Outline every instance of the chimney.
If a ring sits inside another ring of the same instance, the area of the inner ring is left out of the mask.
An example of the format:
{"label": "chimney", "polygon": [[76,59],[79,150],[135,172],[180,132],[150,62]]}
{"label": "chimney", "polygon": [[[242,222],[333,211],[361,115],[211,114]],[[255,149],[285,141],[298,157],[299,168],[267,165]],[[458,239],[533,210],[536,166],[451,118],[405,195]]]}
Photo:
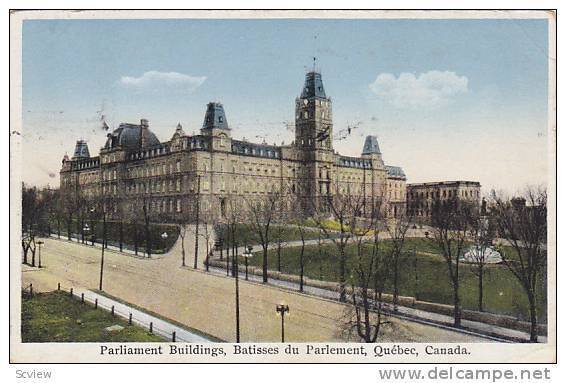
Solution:
{"label": "chimney", "polygon": [[143,118],[140,121],[140,126],[144,128],[147,128],[149,125],[149,123],[147,119]]}

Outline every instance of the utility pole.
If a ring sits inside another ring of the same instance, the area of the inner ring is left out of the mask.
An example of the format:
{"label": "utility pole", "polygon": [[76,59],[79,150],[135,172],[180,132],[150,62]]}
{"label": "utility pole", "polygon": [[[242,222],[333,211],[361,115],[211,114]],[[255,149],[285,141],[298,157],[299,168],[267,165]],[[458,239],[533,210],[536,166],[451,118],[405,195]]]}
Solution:
{"label": "utility pole", "polygon": [[41,240],[37,242],[39,254],[39,261],[38,268],[42,268],[41,257],[41,246],[45,243]]}
{"label": "utility pole", "polygon": [[200,188],[201,176],[197,174],[197,182],[196,205],[196,217],[195,240],[195,244],[194,265],[194,269],[198,269],[198,252],[199,248],[198,244],[199,240],[199,224],[200,216],[199,218],[200,212]]}
{"label": "utility pole", "polygon": [[103,221],[103,236],[101,250],[101,258],[100,271],[99,290],[102,291],[103,289],[103,275],[104,263],[105,245],[104,247],[106,240],[106,212],[104,206],[102,207]]}
{"label": "utility pole", "polygon": [[119,246],[120,252],[124,251],[123,250],[123,223],[122,219],[120,219],[119,230],[119,241],[120,239]]}
{"label": "utility pole", "polygon": [[236,343],[240,343],[240,327],[239,304],[239,272],[238,268],[237,251],[236,254],[233,259],[233,261],[235,269],[235,289],[236,289],[235,293],[236,305]]}
{"label": "utility pole", "polygon": [[149,203],[150,205],[151,201],[144,198],[143,212],[144,212],[145,231],[146,241],[146,247],[147,257],[151,259],[151,241],[150,222]]}

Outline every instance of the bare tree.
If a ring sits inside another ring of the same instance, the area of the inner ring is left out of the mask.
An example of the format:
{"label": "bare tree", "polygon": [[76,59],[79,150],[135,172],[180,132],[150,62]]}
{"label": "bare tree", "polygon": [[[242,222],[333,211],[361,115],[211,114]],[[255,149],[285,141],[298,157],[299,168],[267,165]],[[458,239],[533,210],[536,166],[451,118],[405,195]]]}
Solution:
{"label": "bare tree", "polygon": [[249,215],[249,225],[251,229],[257,237],[262,247],[263,253],[263,262],[262,266],[263,282],[268,283],[268,247],[272,240],[272,225],[277,223],[281,215],[282,210],[286,204],[284,200],[286,197],[283,190],[278,190],[254,198],[246,199],[247,211]]}
{"label": "bare tree", "polygon": [[492,191],[492,205],[491,210],[492,216],[496,223],[499,235],[512,247],[513,251],[507,250],[502,246],[498,248],[504,264],[519,281],[524,290],[529,302],[530,322],[530,342],[538,342],[537,300],[536,302],[538,279],[546,264],[547,258],[546,250],[547,220],[547,190],[542,188],[537,189],[528,187],[523,198],[506,199]]}
{"label": "bare tree", "polygon": [[23,263],[28,264],[28,254],[31,250],[32,256],[31,266],[35,266],[35,256],[36,246],[35,239],[37,232],[37,224],[41,211],[39,199],[39,190],[35,187],[28,187],[24,184],[22,184],[22,233],[21,244],[23,252]]}
{"label": "bare tree", "polygon": [[187,232],[187,225],[186,223],[182,223],[178,225],[179,232],[179,236],[181,240],[181,257],[182,265],[180,266],[185,267],[186,265],[186,258],[185,243],[185,239]]}
{"label": "bare tree", "polygon": [[294,213],[294,219],[291,220],[299,232],[301,243],[299,258],[299,269],[300,267],[299,274],[300,278],[299,287],[299,291],[302,292],[304,291],[304,275],[305,261],[304,257],[305,253],[305,229],[306,231],[305,225],[306,217],[303,210]]}
{"label": "bare tree", "polygon": [[193,264],[194,269],[197,269],[198,265],[199,237],[200,212],[201,208],[201,176],[197,174],[197,187],[196,192],[194,196],[195,210],[196,214],[195,215],[195,239],[194,262],[194,266]]}
{"label": "bare tree", "polygon": [[470,233],[471,223],[469,218],[471,210],[477,208],[474,204],[456,198],[443,201],[438,200],[433,203],[431,218],[432,234],[431,239],[439,250],[445,261],[448,270],[450,281],[453,289],[454,327],[461,327],[461,307],[459,291],[460,285],[460,261],[463,254],[466,241]]}
{"label": "bare tree", "polygon": [[[364,342],[371,343],[376,342],[382,329],[382,326],[389,323],[384,317],[384,306],[382,298],[386,283],[390,278],[391,269],[390,264],[391,258],[384,252],[380,250],[380,240],[379,236],[380,230],[380,209],[373,206],[369,217],[358,225],[358,229],[355,233],[355,243],[356,255],[350,279],[352,306],[346,309],[346,321],[344,326],[349,335],[354,331]],[[367,242],[367,236],[372,233],[372,239]]]}
{"label": "bare tree", "polygon": [[72,238],[72,229],[73,219],[77,210],[77,206],[76,193],[69,188],[67,188],[62,191],[63,193],[63,199],[62,201],[66,224],[67,238],[70,242]]}
{"label": "bare tree", "polygon": [[[322,231],[327,239],[328,237],[337,248],[339,255],[339,284],[340,302],[346,301],[346,248],[356,231],[358,222],[362,214],[366,200],[362,194],[353,193],[349,185],[344,190],[337,186],[334,194],[329,194],[322,196],[320,200],[308,199],[312,202],[313,220]],[[334,219],[338,225],[338,233],[331,229],[329,229],[326,221],[329,217]]]}
{"label": "bare tree", "polygon": [[[111,200],[103,194],[97,194],[99,195],[92,196],[87,200],[85,202],[84,210],[90,214],[90,219],[93,221],[98,221],[102,225],[101,242],[101,254],[100,269],[98,290],[103,291],[103,277],[104,269],[105,251],[108,233],[107,232],[107,225],[109,213],[109,205]],[[92,227],[94,237],[94,226],[93,229]]]}
{"label": "bare tree", "polygon": [[140,227],[143,223],[143,216],[138,213],[142,210],[145,202],[143,198],[136,198],[128,201],[127,207],[128,208],[124,207],[123,212],[123,218],[128,226],[133,238],[134,254],[138,255],[139,250],[140,246]]}
{"label": "bare tree", "polygon": [[412,217],[406,213],[406,208],[395,217],[387,221],[385,225],[391,241],[391,246],[389,250],[389,254],[392,271],[393,297],[393,307],[394,311],[398,311],[399,281],[400,266],[406,258],[408,253],[404,252],[405,239],[408,230],[412,224]]}
{"label": "bare tree", "polygon": [[208,269],[208,260],[210,253],[211,249],[210,247],[214,233],[210,225],[214,222],[212,215],[210,210],[200,211],[199,217],[200,221],[202,224],[202,232],[198,235],[205,241],[206,253],[206,257],[204,261],[207,269]]}
{"label": "bare tree", "polygon": [[77,221],[76,220],[77,230],[77,234],[80,234],[80,242],[84,244],[85,242],[85,224],[89,214],[88,207],[88,201],[85,195],[80,190],[75,193],[75,202]]}
{"label": "bare tree", "polygon": [[274,239],[276,243],[277,266],[277,271],[281,273],[281,257],[282,249],[286,246],[286,242],[284,240],[283,235],[285,231],[286,227],[286,226],[282,224],[279,224],[274,226]]}
{"label": "bare tree", "polygon": [[470,237],[473,243],[473,247],[468,251],[469,256],[467,260],[471,266],[471,271],[478,277],[478,310],[483,312],[484,280],[488,258],[488,251],[491,247],[494,236],[493,228],[493,224],[487,216],[481,214],[477,214],[477,211],[473,211],[470,220],[471,224],[470,231]]}

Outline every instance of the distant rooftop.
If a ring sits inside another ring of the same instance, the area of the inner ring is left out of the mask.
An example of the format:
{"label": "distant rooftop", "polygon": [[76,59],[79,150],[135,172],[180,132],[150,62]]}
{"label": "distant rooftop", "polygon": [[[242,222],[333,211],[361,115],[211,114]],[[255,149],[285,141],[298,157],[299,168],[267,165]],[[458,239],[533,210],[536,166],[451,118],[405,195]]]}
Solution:
{"label": "distant rooftop", "polygon": [[377,137],[372,135],[370,135],[366,137],[364,145],[362,154],[364,155],[371,154],[381,154],[378,142]]}
{"label": "distant rooftop", "polygon": [[397,166],[391,166],[387,165],[385,166],[388,176],[393,177],[399,178],[405,180],[406,180],[406,176],[402,168]]}
{"label": "distant rooftop", "polygon": [[208,103],[203,124],[203,129],[210,129],[214,128],[225,129],[229,129],[224,109],[222,104],[217,102]]}
{"label": "distant rooftop", "polygon": [[117,147],[121,147],[127,150],[135,150],[155,146],[160,144],[160,142],[153,132],[150,131],[148,127],[149,125],[147,120],[142,119],[139,125],[130,123],[121,123],[112,133],[108,134],[108,138],[104,148],[109,149]]}
{"label": "distant rooftop", "polygon": [[460,180],[456,181],[443,181],[435,182],[417,183],[407,184],[407,187],[413,187],[411,188],[422,187],[445,186],[458,186],[463,185],[476,186],[480,187],[481,186],[480,182],[474,181],[467,181]]}
{"label": "distant rooftop", "polygon": [[88,158],[90,157],[90,155],[87,143],[83,140],[77,140],[74,152],[73,159]]}

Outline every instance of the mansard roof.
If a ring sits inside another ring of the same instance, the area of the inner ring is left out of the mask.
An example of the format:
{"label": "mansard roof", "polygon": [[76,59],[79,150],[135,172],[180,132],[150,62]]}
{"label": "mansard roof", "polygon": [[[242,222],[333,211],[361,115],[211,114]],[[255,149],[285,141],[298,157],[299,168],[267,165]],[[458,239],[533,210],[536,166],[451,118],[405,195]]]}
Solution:
{"label": "mansard roof", "polygon": [[73,159],[73,160],[78,159],[85,158],[89,158],[90,156],[89,150],[86,141],[82,140],[77,140],[74,152]]}
{"label": "mansard roof", "polygon": [[397,166],[391,166],[387,165],[385,166],[388,176],[390,177],[399,178],[405,180],[406,180],[406,176],[402,168]]}
{"label": "mansard roof", "polygon": [[251,143],[246,141],[232,140],[232,152],[238,154],[254,156],[272,158],[279,158],[281,154],[280,151],[280,147],[274,145],[262,144]]}
{"label": "mansard roof", "polygon": [[362,154],[364,155],[371,154],[381,154],[378,142],[377,137],[372,135],[370,135],[366,137],[364,145]]}
{"label": "mansard roof", "polygon": [[315,71],[311,71],[306,74],[304,86],[301,94],[301,98],[308,98],[313,97],[326,98],[326,96],[322,81],[321,74]]}
{"label": "mansard roof", "polygon": [[150,131],[148,125],[147,120],[141,120],[141,124],[121,123],[112,133],[108,134],[108,138],[104,147],[104,149],[109,149],[117,147],[120,147],[127,150],[137,150],[154,146],[159,145],[160,142],[153,132]]}
{"label": "mansard roof", "polygon": [[224,110],[222,104],[217,102],[208,103],[203,124],[203,129],[211,129],[215,128],[224,129],[229,129],[228,124]]}

